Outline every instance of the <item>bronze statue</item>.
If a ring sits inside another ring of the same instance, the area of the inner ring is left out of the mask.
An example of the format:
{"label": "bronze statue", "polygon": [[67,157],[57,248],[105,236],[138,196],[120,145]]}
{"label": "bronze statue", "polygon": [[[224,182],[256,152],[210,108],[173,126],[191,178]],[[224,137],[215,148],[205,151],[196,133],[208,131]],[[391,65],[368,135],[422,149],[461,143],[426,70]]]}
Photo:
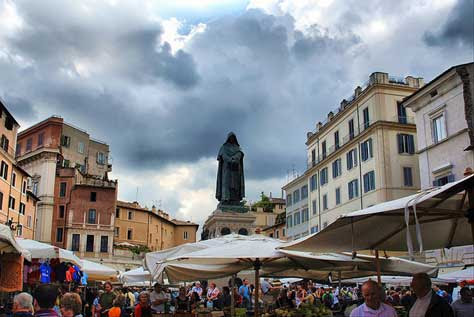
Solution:
{"label": "bronze statue", "polygon": [[[221,147],[217,159],[219,162],[217,178],[216,195],[220,207],[243,206],[242,199],[245,195],[244,175],[243,162],[244,154],[241,150],[235,134],[232,132],[228,134],[227,140]],[[244,209],[238,211],[246,211]]]}

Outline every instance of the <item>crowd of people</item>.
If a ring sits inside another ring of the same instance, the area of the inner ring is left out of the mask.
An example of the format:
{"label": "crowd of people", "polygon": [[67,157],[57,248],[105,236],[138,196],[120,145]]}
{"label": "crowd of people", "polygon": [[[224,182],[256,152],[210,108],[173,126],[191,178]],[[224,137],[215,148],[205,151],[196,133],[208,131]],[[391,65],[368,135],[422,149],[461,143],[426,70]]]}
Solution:
{"label": "crowd of people", "polygon": [[[153,313],[161,313],[173,311],[179,313],[191,313],[201,306],[220,309],[231,306],[233,296],[235,307],[251,308],[254,304],[253,297],[256,288],[246,280],[236,279],[236,287],[232,295],[230,284],[219,289],[213,281],[204,286],[199,282],[181,288],[173,297],[170,291],[157,282],[150,293],[147,289],[131,288],[115,288],[107,281],[101,289],[89,294],[82,294],[83,289],[75,286],[68,291],[54,284],[41,284],[30,294],[25,292],[14,295],[11,312],[0,312],[0,316],[27,317],[128,317],[133,315],[137,317],[151,317]],[[351,317],[371,316],[390,317],[398,316],[395,309],[403,307],[408,316],[453,317],[474,317],[474,305],[472,291],[461,282],[451,293],[432,284],[427,274],[414,274],[410,288],[393,288],[383,289],[374,281],[369,280],[360,287],[322,287],[310,281],[305,281],[295,284],[273,287],[266,278],[260,285],[260,302],[267,293],[279,292],[272,304],[278,308],[297,308],[306,303],[325,306],[336,313],[347,313],[347,308],[352,308]]]}

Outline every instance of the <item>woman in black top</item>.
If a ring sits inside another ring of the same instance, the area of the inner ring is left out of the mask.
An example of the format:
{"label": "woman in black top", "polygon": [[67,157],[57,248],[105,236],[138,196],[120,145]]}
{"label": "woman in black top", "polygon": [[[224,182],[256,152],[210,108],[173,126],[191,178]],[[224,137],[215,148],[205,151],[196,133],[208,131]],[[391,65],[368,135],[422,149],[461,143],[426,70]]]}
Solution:
{"label": "woman in black top", "polygon": [[190,305],[188,297],[186,296],[186,292],[184,287],[180,287],[179,291],[179,295],[176,297],[175,302],[175,311],[178,312],[190,312]]}

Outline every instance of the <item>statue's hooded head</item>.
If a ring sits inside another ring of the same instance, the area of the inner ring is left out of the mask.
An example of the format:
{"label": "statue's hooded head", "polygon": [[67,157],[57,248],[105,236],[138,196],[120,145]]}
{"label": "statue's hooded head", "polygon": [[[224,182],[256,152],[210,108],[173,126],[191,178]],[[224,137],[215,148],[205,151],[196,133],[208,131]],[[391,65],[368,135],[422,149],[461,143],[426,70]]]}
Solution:
{"label": "statue's hooded head", "polygon": [[230,144],[240,146],[237,140],[237,139],[236,135],[232,132],[231,131],[228,135],[227,139],[225,143],[226,144]]}

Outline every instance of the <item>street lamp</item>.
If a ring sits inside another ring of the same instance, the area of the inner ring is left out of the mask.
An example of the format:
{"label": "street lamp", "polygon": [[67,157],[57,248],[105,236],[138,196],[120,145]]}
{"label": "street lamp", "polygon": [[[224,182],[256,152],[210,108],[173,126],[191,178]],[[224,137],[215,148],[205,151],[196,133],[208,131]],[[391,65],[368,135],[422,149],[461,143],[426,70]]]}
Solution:
{"label": "street lamp", "polygon": [[10,229],[12,231],[17,231],[18,236],[19,234],[18,233],[22,232],[22,224],[19,222],[15,222],[14,223],[13,218],[11,218],[4,224],[7,225]]}

